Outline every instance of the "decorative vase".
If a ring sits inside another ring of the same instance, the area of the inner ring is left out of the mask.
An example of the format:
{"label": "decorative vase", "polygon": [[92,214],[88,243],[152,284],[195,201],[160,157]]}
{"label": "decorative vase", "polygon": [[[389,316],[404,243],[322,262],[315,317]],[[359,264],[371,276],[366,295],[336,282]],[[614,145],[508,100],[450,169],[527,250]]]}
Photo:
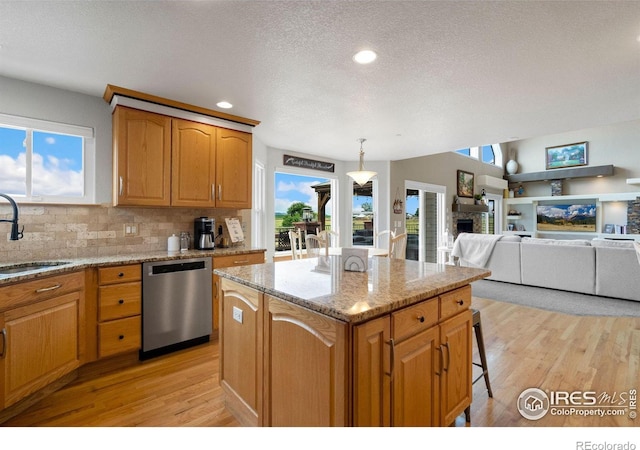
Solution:
{"label": "decorative vase", "polygon": [[507,162],[506,167],[507,173],[510,175],[512,175],[516,173],[518,169],[518,162],[512,159]]}

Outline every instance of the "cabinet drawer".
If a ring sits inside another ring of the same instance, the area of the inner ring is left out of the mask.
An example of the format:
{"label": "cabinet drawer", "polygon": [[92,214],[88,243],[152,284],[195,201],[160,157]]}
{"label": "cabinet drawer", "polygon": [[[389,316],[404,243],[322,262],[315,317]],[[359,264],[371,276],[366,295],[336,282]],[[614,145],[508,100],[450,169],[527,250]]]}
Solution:
{"label": "cabinet drawer", "polygon": [[417,304],[392,313],[392,330],[393,339],[397,341],[401,341],[424,330],[434,325],[438,322],[438,299],[435,297]]}
{"label": "cabinet drawer", "polygon": [[466,286],[441,295],[440,298],[440,318],[445,319],[471,307],[471,285]]}
{"label": "cabinet drawer", "polygon": [[131,265],[126,265],[101,268],[98,269],[98,276],[99,284],[103,285],[136,281],[141,281],[141,264],[133,264]]}
{"label": "cabinet drawer", "polygon": [[71,292],[82,290],[84,287],[84,271],[55,275],[49,277],[22,282],[0,288],[0,310],[2,310],[29,303],[37,302],[62,295]]}
{"label": "cabinet drawer", "polygon": [[133,282],[99,287],[99,320],[104,321],[141,314],[141,282]]}
{"label": "cabinet drawer", "polygon": [[101,358],[123,352],[139,349],[141,346],[141,320],[140,316],[133,317],[115,320],[99,324],[99,357]]}
{"label": "cabinet drawer", "polygon": [[259,252],[257,253],[252,253],[232,255],[221,256],[217,256],[213,257],[213,268],[220,268],[238,266],[256,264],[260,264],[264,263],[265,259],[264,252]]}

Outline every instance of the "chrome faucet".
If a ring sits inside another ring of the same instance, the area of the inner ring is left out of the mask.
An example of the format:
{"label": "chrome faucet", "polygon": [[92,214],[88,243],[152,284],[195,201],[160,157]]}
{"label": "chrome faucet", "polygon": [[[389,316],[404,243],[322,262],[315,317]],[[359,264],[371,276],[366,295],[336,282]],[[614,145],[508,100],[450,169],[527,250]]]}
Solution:
{"label": "chrome faucet", "polygon": [[13,220],[4,219],[0,219],[0,222],[7,222],[12,223],[11,233],[10,240],[18,240],[23,237],[24,225],[20,231],[18,231],[18,209],[17,205],[13,199],[9,196],[5,194],[0,193],[0,197],[7,199],[11,205],[13,210]]}

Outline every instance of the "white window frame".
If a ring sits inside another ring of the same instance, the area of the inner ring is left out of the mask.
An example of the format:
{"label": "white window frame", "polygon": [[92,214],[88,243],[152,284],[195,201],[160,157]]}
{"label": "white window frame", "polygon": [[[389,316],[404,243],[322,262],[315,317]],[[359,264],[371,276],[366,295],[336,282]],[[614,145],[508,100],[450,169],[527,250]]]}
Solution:
{"label": "white window frame", "polygon": [[[18,203],[68,204],[96,204],[96,190],[95,164],[96,158],[96,146],[94,129],[89,127],[67,124],[11,115],[0,114],[0,126],[10,128],[26,130],[27,134],[26,157],[27,164],[26,183],[26,195],[12,195],[13,199]],[[32,131],[45,132],[82,137],[83,141],[83,195],[78,197],[56,196],[32,196],[31,189],[32,165],[31,165],[33,150],[31,142]]]}
{"label": "white window frame", "polygon": [[485,164],[493,166],[502,167],[503,165],[503,155],[501,147],[501,144],[491,144],[492,149],[494,154],[494,163],[487,163],[482,160],[481,156],[480,151],[483,146],[469,147],[470,155],[465,155],[460,153],[459,154],[457,150],[453,152],[462,156],[472,158],[484,163]]}

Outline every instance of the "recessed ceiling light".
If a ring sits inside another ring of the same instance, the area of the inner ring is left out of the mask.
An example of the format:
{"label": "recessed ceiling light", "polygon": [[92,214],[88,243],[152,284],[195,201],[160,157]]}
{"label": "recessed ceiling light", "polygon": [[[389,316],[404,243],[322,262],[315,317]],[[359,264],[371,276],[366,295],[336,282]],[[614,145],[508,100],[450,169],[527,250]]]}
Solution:
{"label": "recessed ceiling light", "polygon": [[373,51],[369,50],[362,50],[354,55],[353,58],[354,61],[360,64],[367,64],[372,62],[377,58],[377,54]]}
{"label": "recessed ceiling light", "polygon": [[217,106],[221,108],[228,109],[233,107],[234,106],[230,103],[226,101],[221,101],[217,103]]}

